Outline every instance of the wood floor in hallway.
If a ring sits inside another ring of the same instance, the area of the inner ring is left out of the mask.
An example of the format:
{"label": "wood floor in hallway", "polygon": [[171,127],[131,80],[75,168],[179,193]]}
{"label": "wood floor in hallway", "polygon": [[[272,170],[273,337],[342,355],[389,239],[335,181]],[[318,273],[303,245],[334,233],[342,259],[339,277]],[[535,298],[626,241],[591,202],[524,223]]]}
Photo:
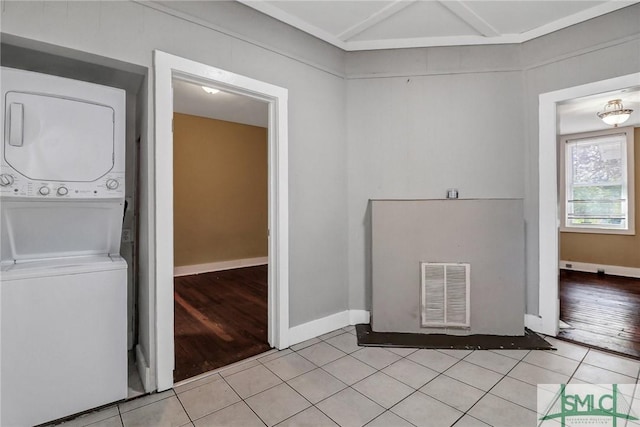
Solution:
{"label": "wood floor in hallway", "polygon": [[174,373],[174,381],[180,381],[261,353],[270,349],[267,336],[267,282],[267,265],[200,274],[174,278],[175,318],[175,355],[176,365]]}
{"label": "wood floor in hallway", "polygon": [[605,349],[640,359],[640,279],[563,270],[561,270],[560,279],[560,318],[574,328],[561,331],[558,338],[585,344],[589,346]]}

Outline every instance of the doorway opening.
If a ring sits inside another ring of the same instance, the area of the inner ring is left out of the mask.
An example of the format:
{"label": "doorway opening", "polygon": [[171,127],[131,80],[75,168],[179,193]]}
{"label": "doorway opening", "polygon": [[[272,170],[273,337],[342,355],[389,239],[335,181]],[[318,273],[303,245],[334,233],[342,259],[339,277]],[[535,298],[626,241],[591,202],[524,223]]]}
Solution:
{"label": "doorway opening", "polygon": [[173,154],[174,222],[175,382],[182,381],[264,352],[271,349],[268,339],[268,158],[268,103],[174,78]]}
{"label": "doorway opening", "polygon": [[640,88],[630,88],[576,98],[559,103],[557,107],[558,149],[558,183],[560,207],[559,252],[559,283],[560,317],[559,338],[634,357],[640,357],[640,254],[640,234],[636,233],[635,212],[640,211],[640,200],[634,197],[640,176],[634,173],[640,166],[640,153],[634,150],[635,140],[640,139],[640,112],[633,113],[625,123],[613,128],[595,116],[594,111],[600,111],[610,100],[620,99],[636,112],[640,106]]}
{"label": "doorway opening", "polygon": [[155,320],[156,376],[158,392],[172,387],[174,382],[173,375],[175,365],[174,316],[174,204],[173,189],[174,185],[173,132],[173,81],[178,80],[212,88],[268,103],[268,124],[267,141],[268,175],[267,179],[268,197],[267,222],[268,226],[267,321],[267,338],[270,346],[280,349],[288,347],[289,320],[288,293],[288,157],[287,90],[283,88],[200,63],[155,50],[154,54],[155,88],[155,124],[156,140],[154,166],[155,192],[155,270]]}
{"label": "doorway opening", "polygon": [[640,279],[614,275],[593,273],[563,268],[560,272],[560,315],[561,325],[558,338],[640,359],[640,328],[638,314],[640,307]]}
{"label": "doorway opening", "polygon": [[[561,90],[540,95],[539,172],[539,312],[541,319],[540,331],[548,335],[561,337],[569,332],[561,332],[560,325],[561,312],[564,319],[569,319],[572,303],[574,308],[576,299],[583,299],[578,305],[585,306],[587,302],[584,295],[589,286],[599,286],[596,300],[603,297],[609,289],[605,290],[601,281],[596,285],[588,284],[586,279],[576,277],[583,273],[567,270],[578,270],[589,271],[587,267],[593,269],[594,277],[603,265],[590,258],[583,262],[576,258],[567,260],[566,248],[561,249],[560,243],[567,244],[567,239],[561,239],[559,226],[563,217],[560,209],[562,205],[559,166],[559,136],[565,133],[577,133],[575,128],[567,129],[567,111],[577,111],[581,100],[584,108],[596,110],[590,112],[595,116],[594,126],[609,127],[602,124],[595,114],[602,109],[602,105],[593,106],[587,105],[588,101],[597,103],[600,96],[606,97],[612,94],[637,89],[640,73],[628,75]],[[622,271],[635,271],[638,269],[617,266],[613,269],[608,265],[608,274],[617,275]],[[581,132],[595,130],[586,128],[583,121]],[[580,342],[589,345],[595,345],[585,341],[584,335]],[[570,320],[569,327],[572,323],[579,324],[575,320]],[[632,316],[635,320],[637,329],[637,316]],[[621,351],[612,348],[608,349],[612,351]],[[604,303],[602,299],[595,304]]]}

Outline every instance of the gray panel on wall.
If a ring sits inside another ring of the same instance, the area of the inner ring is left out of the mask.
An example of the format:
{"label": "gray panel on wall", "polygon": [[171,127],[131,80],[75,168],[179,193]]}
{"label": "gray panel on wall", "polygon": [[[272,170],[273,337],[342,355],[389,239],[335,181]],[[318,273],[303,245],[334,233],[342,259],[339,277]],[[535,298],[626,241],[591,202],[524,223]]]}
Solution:
{"label": "gray panel on wall", "polygon": [[[445,333],[459,335],[476,334],[523,335],[525,306],[524,227],[523,203],[521,199],[476,199],[472,200],[388,200],[372,201],[372,330],[383,332]],[[420,262],[462,262],[471,264],[470,304],[471,318],[471,329],[420,328]]]}

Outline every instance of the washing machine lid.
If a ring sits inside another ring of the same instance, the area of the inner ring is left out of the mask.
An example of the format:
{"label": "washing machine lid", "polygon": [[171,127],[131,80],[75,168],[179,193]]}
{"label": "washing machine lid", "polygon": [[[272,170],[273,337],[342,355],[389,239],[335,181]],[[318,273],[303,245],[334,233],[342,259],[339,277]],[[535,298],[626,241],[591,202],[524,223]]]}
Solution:
{"label": "washing machine lid", "polygon": [[4,149],[5,161],[19,173],[30,179],[44,181],[91,182],[103,176],[114,168],[114,111],[111,107],[76,99],[29,92],[9,91],[5,97],[5,121]]}
{"label": "washing machine lid", "polygon": [[4,200],[0,207],[0,261],[4,263],[88,256],[103,256],[119,253],[124,203],[119,201],[38,201]]}
{"label": "washing machine lid", "polygon": [[4,282],[6,280],[11,280],[79,274],[126,269],[127,265],[125,260],[119,256],[94,256],[72,257],[48,260],[40,260],[17,263],[5,264],[0,266],[0,276]]}

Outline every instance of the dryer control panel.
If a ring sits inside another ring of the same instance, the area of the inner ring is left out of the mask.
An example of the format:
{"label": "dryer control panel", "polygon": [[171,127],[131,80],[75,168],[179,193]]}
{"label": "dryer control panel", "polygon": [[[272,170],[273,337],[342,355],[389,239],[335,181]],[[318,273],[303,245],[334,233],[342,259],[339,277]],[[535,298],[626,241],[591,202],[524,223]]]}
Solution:
{"label": "dryer control panel", "polygon": [[9,168],[5,168],[0,175],[0,196],[5,197],[13,197],[47,199],[123,199],[125,195],[125,173],[110,173],[93,182],[79,182],[45,181],[31,180],[24,177]]}

